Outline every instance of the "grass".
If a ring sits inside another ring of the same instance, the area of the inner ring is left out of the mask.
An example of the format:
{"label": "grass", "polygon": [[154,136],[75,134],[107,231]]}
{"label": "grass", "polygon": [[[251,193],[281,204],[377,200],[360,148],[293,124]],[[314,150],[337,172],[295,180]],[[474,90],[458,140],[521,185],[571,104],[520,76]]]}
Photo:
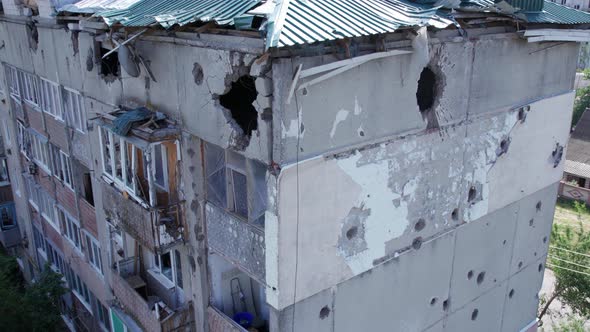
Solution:
{"label": "grass", "polygon": [[587,208],[585,211],[578,212],[574,205],[574,201],[560,198],[557,201],[555,213],[554,218],[554,223],[562,225],[578,226],[581,220],[583,226],[586,231],[590,231],[590,209]]}

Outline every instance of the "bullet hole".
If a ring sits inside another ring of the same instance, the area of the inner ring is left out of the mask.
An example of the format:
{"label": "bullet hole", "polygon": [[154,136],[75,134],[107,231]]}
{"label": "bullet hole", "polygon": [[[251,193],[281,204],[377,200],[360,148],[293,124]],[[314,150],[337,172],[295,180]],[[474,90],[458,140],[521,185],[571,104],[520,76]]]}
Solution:
{"label": "bullet hole", "polygon": [[120,65],[118,57],[118,52],[114,52],[108,55],[108,56],[104,58],[102,57],[110,51],[110,50],[100,46],[100,72],[103,77],[108,78],[114,78],[119,77],[121,72],[120,69]]}
{"label": "bullet hole", "polygon": [[501,140],[500,145],[497,151],[497,155],[498,157],[508,152],[511,140],[510,138],[505,138]]}
{"label": "bullet hole", "polygon": [[509,298],[512,298],[514,296],[515,290],[513,289],[511,289],[508,295],[509,295]]}
{"label": "bullet hole", "polygon": [[251,137],[252,131],[257,130],[258,126],[257,122],[258,116],[255,107],[251,104],[256,100],[258,93],[255,88],[254,77],[247,75],[241,77],[235,82],[233,82],[229,92],[219,97],[220,104],[231,111],[231,116],[239,126],[247,137]]}
{"label": "bullet hole", "polygon": [[468,271],[467,276],[468,280],[471,280],[474,274],[473,270],[469,270],[471,271]]}
{"label": "bullet hole", "polygon": [[94,50],[91,48],[89,48],[88,53],[86,59],[86,68],[88,72],[92,71],[94,67]]}
{"label": "bullet hole", "polygon": [[519,112],[518,113],[518,120],[522,122],[525,122],[527,115],[527,114],[524,108],[520,108]]}
{"label": "bullet hole", "polygon": [[449,309],[450,301],[450,299],[447,299],[443,301],[443,310],[446,311]]}
{"label": "bullet hole", "polygon": [[538,201],[536,205],[536,209],[537,211],[541,211],[542,206],[542,202],[540,201]]}
{"label": "bullet hole", "polygon": [[319,317],[320,319],[324,319],[328,317],[330,313],[330,309],[326,306],[325,306],[320,310]]}
{"label": "bullet hole", "polygon": [[430,67],[425,67],[422,71],[419,78],[416,96],[419,109],[427,123],[428,123],[427,128],[438,128],[438,121],[435,112],[432,110],[437,96],[437,77]]}
{"label": "bullet hole", "polygon": [[534,223],[534,219],[530,219],[529,222],[529,226],[531,226],[532,227]]}
{"label": "bullet hole", "polygon": [[543,239],[543,243],[546,243],[548,238],[547,237],[546,235]]}
{"label": "bullet hole", "polygon": [[203,69],[201,65],[200,64],[195,62],[193,66],[192,74],[194,79],[195,84],[200,85],[203,83],[204,75]]}
{"label": "bullet hole", "polygon": [[438,299],[435,297],[433,297],[430,301],[430,305],[433,306],[437,303]]}
{"label": "bullet hole", "polygon": [[501,244],[506,245],[507,241],[508,240],[503,240],[503,243]]}
{"label": "bullet hole", "polygon": [[414,230],[418,232],[423,230],[424,229],[426,225],[425,220],[421,218],[421,220],[420,218],[416,224],[415,223]]}
{"label": "bullet hole", "polygon": [[475,187],[476,186],[471,186],[468,193],[468,202],[472,202],[476,199],[477,191]]}
{"label": "bullet hole", "polygon": [[423,241],[421,237],[418,237],[414,239],[412,243],[412,248],[416,250],[420,249]]}
{"label": "bullet hole", "polygon": [[352,240],[353,238],[357,236],[358,232],[358,230],[357,226],[353,226],[346,232],[346,236],[348,240]]}
{"label": "bullet hole", "polygon": [[523,262],[522,261],[518,263],[518,268],[521,268],[523,266]]}
{"label": "bullet hole", "polygon": [[359,135],[362,137],[364,137],[365,134],[364,131],[360,130],[362,131],[359,131]]}
{"label": "bullet hole", "polygon": [[452,216],[452,220],[457,221],[459,220],[459,210],[460,209],[456,208],[452,211],[451,218]]}
{"label": "bullet hole", "polygon": [[471,315],[471,320],[474,321],[477,319],[478,315],[478,309],[474,309]]}
{"label": "bullet hole", "polygon": [[537,256],[537,252],[534,252],[534,256],[536,257]]}
{"label": "bullet hole", "polygon": [[307,88],[303,88],[302,93],[302,95],[306,96],[307,94],[308,96],[308,92]]}
{"label": "bullet hole", "polygon": [[563,156],[564,148],[563,146],[558,143],[556,143],[556,146],[553,152],[552,151],[552,156],[554,163],[554,168],[557,168],[561,161]]}
{"label": "bullet hole", "polygon": [[485,278],[485,270],[484,272],[480,272],[477,277],[476,281],[478,285],[481,285],[483,282]]}
{"label": "bullet hole", "polygon": [[543,269],[543,264],[541,264],[543,263],[539,264],[538,269],[538,270],[540,273]]}

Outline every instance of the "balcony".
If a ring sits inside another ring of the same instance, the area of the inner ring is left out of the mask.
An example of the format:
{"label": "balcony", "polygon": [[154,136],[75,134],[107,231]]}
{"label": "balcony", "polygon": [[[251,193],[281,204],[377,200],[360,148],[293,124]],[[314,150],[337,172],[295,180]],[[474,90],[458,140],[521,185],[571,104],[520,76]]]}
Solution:
{"label": "balcony", "polygon": [[207,221],[208,245],[214,251],[227,259],[261,283],[265,284],[265,248],[264,229],[252,223],[247,222],[210,203],[206,204]]}
{"label": "balcony", "polygon": [[141,107],[136,109],[122,108],[110,114],[103,114],[98,118],[102,165],[102,179],[103,206],[109,219],[139,241],[144,246],[155,253],[183,238],[183,230],[181,218],[182,212],[177,187],[178,149],[177,140],[178,130],[174,124],[166,119],[162,114]]}
{"label": "balcony", "polygon": [[139,242],[143,246],[153,252],[157,252],[161,249],[172,245],[182,239],[182,229],[180,226],[180,205],[176,204],[160,207],[151,207],[143,205],[126,194],[121,192],[114,186],[102,181],[101,184],[102,190],[103,208],[108,219],[119,226],[127,233]]}
{"label": "balcony", "polygon": [[219,310],[211,306],[207,308],[209,332],[246,332],[246,330],[223,313]]}
{"label": "balcony", "polygon": [[14,203],[10,202],[8,203],[0,204],[0,242],[4,248],[8,248],[20,245],[21,240],[21,236],[19,228],[18,228]]}
{"label": "balcony", "polygon": [[170,292],[162,291],[162,287],[150,277],[148,272],[143,269],[140,260],[136,257],[131,257],[119,261],[113,268],[112,288],[119,302],[121,308],[139,324],[146,331],[171,331],[180,326],[190,326],[194,324],[193,319],[193,310],[191,304],[178,305],[174,299],[171,299]]}

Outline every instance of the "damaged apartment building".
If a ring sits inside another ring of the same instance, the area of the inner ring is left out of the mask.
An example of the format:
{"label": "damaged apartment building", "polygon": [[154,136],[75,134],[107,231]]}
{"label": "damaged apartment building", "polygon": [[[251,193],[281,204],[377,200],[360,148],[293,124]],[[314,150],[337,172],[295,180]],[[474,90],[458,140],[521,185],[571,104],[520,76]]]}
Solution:
{"label": "damaged apartment building", "polygon": [[542,0],[467,0],[453,1],[413,0],[3,0],[0,21],[1,134],[6,145],[2,181],[12,184],[11,211],[1,233],[11,231],[13,251],[29,281],[47,266],[61,273],[69,290],[60,303],[65,324],[71,331],[329,331],[534,331],[557,189],[562,175],[574,96],[573,87],[579,44],[590,40],[590,14]]}

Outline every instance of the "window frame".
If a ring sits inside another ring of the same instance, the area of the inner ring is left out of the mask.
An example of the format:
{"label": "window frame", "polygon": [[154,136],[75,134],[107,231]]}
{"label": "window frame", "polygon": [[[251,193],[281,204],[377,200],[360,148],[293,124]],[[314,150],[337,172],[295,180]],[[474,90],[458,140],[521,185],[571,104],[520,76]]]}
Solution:
{"label": "window frame", "polygon": [[[160,275],[164,277],[165,280],[175,287],[183,289],[184,283],[182,272],[182,260],[180,251],[177,249],[171,249],[160,254],[154,254],[153,256],[152,269]],[[162,255],[170,255],[171,268],[170,269],[171,279],[166,275],[162,269]],[[178,274],[179,270],[181,275],[179,280]],[[176,262],[179,257],[180,259],[180,263]],[[178,253],[178,257],[176,257],[176,253]]]}
{"label": "window frame", "polygon": [[82,242],[81,227],[80,222],[70,214],[61,206],[57,206],[56,208],[60,226],[63,227],[63,235],[79,252],[83,252],[82,246]]}
{"label": "window frame", "polygon": [[[151,192],[149,186],[155,186],[154,180],[149,180],[150,173],[153,174],[154,162],[150,163],[149,167],[142,161],[144,168],[144,172],[150,172],[144,175],[145,179],[148,183],[148,187],[145,193],[141,190],[141,185],[138,181],[138,175],[139,159],[138,152],[140,151],[144,160],[146,159],[146,155],[152,151],[153,144],[150,144],[144,149],[136,145],[130,140],[116,134],[104,127],[100,125],[99,136],[102,165],[102,175],[109,181],[115,184],[117,188],[128,193],[133,198],[141,204],[145,206],[151,206],[150,202]],[[131,161],[131,182],[128,184],[127,163]],[[121,173],[120,178],[117,172],[117,164],[120,163]],[[128,147],[130,147],[132,156],[128,160]],[[116,143],[120,146],[117,154],[115,147]],[[147,196],[142,198],[141,195]]]}
{"label": "window frame", "polygon": [[53,175],[65,185],[73,191],[73,173],[71,159],[70,155],[54,145],[50,145],[51,154],[52,160],[52,171]]}
{"label": "window frame", "polygon": [[[86,252],[85,254],[90,264],[100,275],[104,275],[102,258],[101,253],[102,255],[100,244],[100,242],[86,230],[83,230],[84,237],[85,241]],[[98,260],[98,262],[95,261]]]}
{"label": "window frame", "polygon": [[52,81],[43,77],[39,77],[40,87],[40,95],[39,106],[41,110],[45,113],[50,115],[60,122],[65,122],[63,114],[63,108],[62,101],[61,88],[59,84]]}
{"label": "window frame", "polygon": [[63,107],[65,115],[68,124],[79,132],[85,134],[87,130],[86,125],[86,118],[85,111],[84,98],[82,94],[78,91],[74,89],[67,87],[63,87]]}

